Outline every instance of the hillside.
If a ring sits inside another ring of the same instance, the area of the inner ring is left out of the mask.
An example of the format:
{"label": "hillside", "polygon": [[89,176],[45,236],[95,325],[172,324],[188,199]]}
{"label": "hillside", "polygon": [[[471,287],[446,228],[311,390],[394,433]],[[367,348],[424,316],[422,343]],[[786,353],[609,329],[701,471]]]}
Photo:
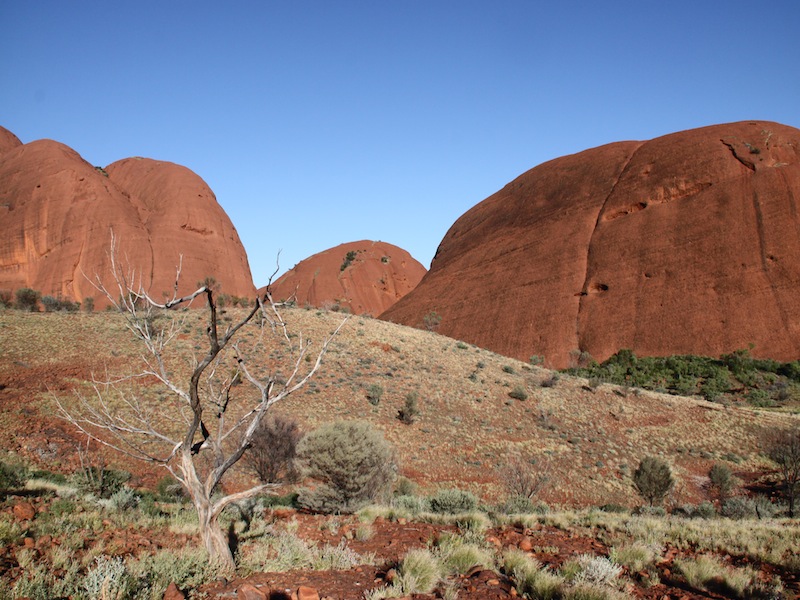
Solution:
{"label": "hillside", "polygon": [[[366,419],[382,430],[398,450],[402,473],[429,491],[445,486],[469,489],[488,499],[503,497],[497,470],[512,456],[521,456],[549,474],[550,483],[540,496],[547,503],[569,506],[638,503],[629,477],[640,459],[648,454],[664,457],[673,465],[678,482],[672,503],[703,500],[705,475],[712,464],[721,461],[746,480],[766,466],[760,454],[760,438],[765,429],[799,421],[794,417],[610,385],[599,385],[522,363],[444,336],[365,317],[350,317],[310,386],[274,409],[295,416],[306,432],[324,422],[340,419]],[[139,352],[118,313],[36,314],[0,311],[0,424],[4,449],[48,468],[70,472],[76,468],[78,438],[55,414],[53,395],[74,403],[74,389],[86,391],[93,374],[129,375],[139,362]],[[341,314],[297,307],[284,312],[291,329],[318,342],[343,319]],[[188,312],[178,340],[179,353],[188,360],[201,347],[204,328],[201,311]],[[164,473],[108,453],[110,464],[135,472],[140,482],[153,486]],[[408,393],[417,393],[421,417],[409,426],[396,417]],[[264,366],[286,373],[280,343],[263,348]],[[160,389],[147,385],[136,389],[147,399],[167,398]],[[377,384],[383,392],[377,404],[368,401],[367,392]],[[242,332],[243,349],[259,340],[250,330]]]}

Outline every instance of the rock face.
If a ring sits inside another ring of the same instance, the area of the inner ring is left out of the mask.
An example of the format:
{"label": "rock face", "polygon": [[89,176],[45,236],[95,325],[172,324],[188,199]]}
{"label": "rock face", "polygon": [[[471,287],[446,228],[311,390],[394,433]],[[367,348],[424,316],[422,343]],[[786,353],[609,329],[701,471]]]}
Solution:
{"label": "rock face", "polygon": [[618,142],[554,160],[530,170],[461,216],[444,237],[429,271],[417,288],[380,317],[417,327],[432,310],[442,317],[438,332],[522,359],[541,354],[554,367],[566,367],[581,350],[601,361],[624,347],[642,355],[698,354],[714,356],[753,344],[753,355],[795,361],[800,352],[800,130],[771,122],[740,122],[681,132],[645,142]]}
{"label": "rock face", "polygon": [[314,255],[302,261],[272,284],[271,288],[274,300],[288,299],[294,295],[300,307],[307,304],[318,307],[335,306],[345,307],[355,314],[380,314],[413,289],[425,275],[425,268],[406,251],[387,243],[372,241],[357,241],[343,244]]}
{"label": "rock face", "polygon": [[0,180],[0,289],[34,288],[45,294],[78,300],[91,296],[103,301],[84,276],[99,275],[109,287],[112,283],[108,255],[112,227],[119,244],[119,258],[143,279],[146,288],[157,297],[173,290],[176,268],[182,255],[181,293],[194,289],[198,281],[210,276],[221,282],[221,292],[237,296],[252,295],[255,291],[244,249],[233,226],[205,182],[190,170],[171,163],[139,158],[121,160],[103,169],[92,167],[69,147],[51,140],[40,140],[26,144],[14,143],[16,137],[2,129],[0,136]]}

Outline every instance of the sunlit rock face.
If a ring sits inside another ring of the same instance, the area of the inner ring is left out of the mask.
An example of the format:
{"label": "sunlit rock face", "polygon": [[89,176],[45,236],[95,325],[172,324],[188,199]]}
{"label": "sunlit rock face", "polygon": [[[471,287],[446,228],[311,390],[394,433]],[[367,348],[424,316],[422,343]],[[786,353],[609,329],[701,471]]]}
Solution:
{"label": "sunlit rock face", "polygon": [[713,356],[752,345],[754,355],[792,361],[800,356],[800,130],[776,123],[748,121],[690,130],[643,142],[618,142],[560,158],[531,169],[461,216],[445,235],[428,272],[416,288],[381,316],[385,319],[416,326],[433,310],[442,318],[437,331],[522,360],[542,354],[553,367],[565,367],[578,352],[588,352],[599,361],[626,347],[641,355],[700,354]]}
{"label": "sunlit rock face", "polygon": [[158,297],[174,292],[176,268],[182,260],[181,293],[194,289],[198,281],[212,276],[220,283],[222,292],[239,296],[255,294],[245,251],[231,222],[204,181],[187,168],[167,162],[136,158],[119,161],[103,169],[92,166],[66,145],[50,140],[40,140],[23,144],[4,128],[0,136],[0,289],[34,288],[44,294],[76,300],[91,296],[101,299],[89,280],[99,276],[109,285],[113,282],[110,275],[109,253],[112,229],[119,246],[118,258],[150,292]]}

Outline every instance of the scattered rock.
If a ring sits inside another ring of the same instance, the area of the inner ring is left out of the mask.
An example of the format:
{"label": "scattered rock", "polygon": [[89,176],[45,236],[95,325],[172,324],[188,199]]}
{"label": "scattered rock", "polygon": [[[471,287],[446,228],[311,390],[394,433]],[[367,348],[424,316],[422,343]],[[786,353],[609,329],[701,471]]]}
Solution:
{"label": "scattered rock", "polygon": [[36,514],[36,510],[32,504],[28,502],[19,502],[13,506],[13,512],[16,519],[21,521],[30,520],[34,518]]}
{"label": "scattered rock", "polygon": [[253,585],[245,583],[238,588],[236,594],[237,600],[266,600],[269,596],[269,589],[265,591],[256,587]]}
{"label": "scattered rock", "polygon": [[297,590],[293,596],[293,600],[320,600],[319,594],[317,590],[313,588],[305,586],[300,586]]}
{"label": "scattered rock", "polygon": [[167,588],[163,597],[163,600],[185,600],[186,598],[185,594],[180,590],[174,582],[171,582]]}

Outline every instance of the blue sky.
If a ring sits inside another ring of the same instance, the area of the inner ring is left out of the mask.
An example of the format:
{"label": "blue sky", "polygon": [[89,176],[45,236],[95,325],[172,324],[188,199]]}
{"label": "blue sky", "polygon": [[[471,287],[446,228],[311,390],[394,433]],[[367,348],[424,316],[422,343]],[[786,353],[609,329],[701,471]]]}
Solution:
{"label": "blue sky", "polygon": [[428,267],[442,236],[460,215],[522,173],[547,160],[614,141],[649,138],[694,127],[747,119],[765,119],[800,127],[800,2],[789,0],[759,3],[730,0],[580,2],[413,0],[240,2],[170,1],[117,2],[0,0],[0,123],[25,142],[47,137],[70,145],[91,163],[101,167],[128,156],[143,156],[187,165],[209,184],[243,239],[256,285],[266,284],[280,249],[282,271],[313,254],[343,242],[369,238],[397,244]]}

